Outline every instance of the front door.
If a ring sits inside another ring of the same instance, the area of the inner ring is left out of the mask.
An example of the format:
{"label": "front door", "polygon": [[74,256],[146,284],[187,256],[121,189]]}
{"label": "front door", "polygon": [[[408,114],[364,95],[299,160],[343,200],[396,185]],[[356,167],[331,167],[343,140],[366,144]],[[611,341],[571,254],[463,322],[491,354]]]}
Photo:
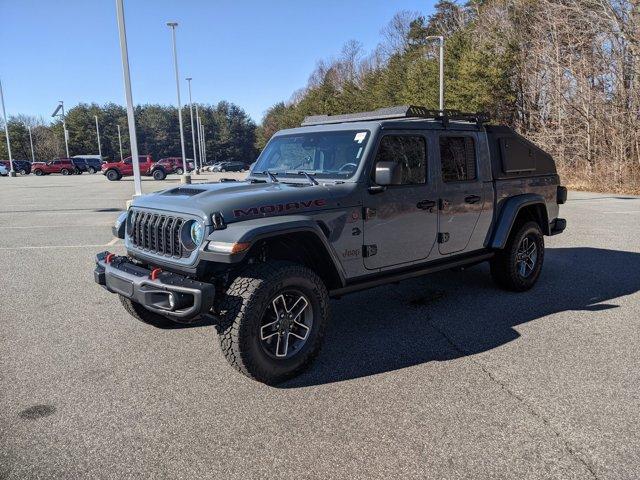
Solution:
{"label": "front door", "polygon": [[435,243],[437,232],[437,199],[436,186],[429,180],[427,154],[427,138],[419,133],[387,133],[380,140],[373,167],[379,161],[392,161],[400,164],[402,175],[402,184],[389,186],[382,192],[365,194],[364,205],[364,225],[363,252],[365,268],[371,270],[399,266],[426,259],[429,255]]}
{"label": "front door", "polygon": [[479,177],[477,165],[477,144],[475,134],[471,132],[449,132],[439,134],[439,149],[441,172],[441,190],[439,210],[439,252],[444,255],[465,250],[477,223],[485,201],[483,187],[483,183]]}

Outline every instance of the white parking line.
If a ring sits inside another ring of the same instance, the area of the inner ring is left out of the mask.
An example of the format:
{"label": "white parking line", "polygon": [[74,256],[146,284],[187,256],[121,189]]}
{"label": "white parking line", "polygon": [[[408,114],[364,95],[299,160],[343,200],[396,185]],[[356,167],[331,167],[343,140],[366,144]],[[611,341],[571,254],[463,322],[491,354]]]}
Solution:
{"label": "white parking line", "polygon": [[106,244],[105,246],[112,246],[116,244],[120,239],[116,237]]}

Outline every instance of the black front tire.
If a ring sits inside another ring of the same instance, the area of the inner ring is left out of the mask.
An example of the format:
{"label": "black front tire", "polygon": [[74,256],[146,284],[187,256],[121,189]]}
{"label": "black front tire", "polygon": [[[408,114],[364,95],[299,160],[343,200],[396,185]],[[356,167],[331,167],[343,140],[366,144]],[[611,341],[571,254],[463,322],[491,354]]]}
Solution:
{"label": "black front tire", "polygon": [[108,170],[106,173],[106,178],[110,181],[115,181],[120,180],[121,177],[120,177],[119,173],[115,170]]}
{"label": "black front tire", "polygon": [[69,170],[65,169],[62,169],[60,172],[61,174],[65,176],[70,174]]}
{"label": "black front tire", "polygon": [[[303,266],[287,262],[276,261],[247,265],[231,283],[222,302],[220,320],[217,326],[221,348],[226,358],[231,365],[246,376],[267,384],[277,384],[299,374],[309,366],[320,350],[329,316],[328,294],[325,285],[315,272]],[[291,358],[277,358],[267,352],[260,337],[264,316],[274,299],[286,289],[294,289],[304,294],[309,302],[313,318],[307,340]]]}
{"label": "black front tire", "polygon": [[183,169],[179,167],[180,168],[176,168],[175,173],[178,175],[182,175],[184,173]]}
{"label": "black front tire", "polygon": [[168,318],[154,312],[148,310],[140,304],[132,300],[121,295],[119,295],[120,301],[126,311],[132,316],[141,322],[161,328],[169,328],[174,326],[174,322],[169,319]]}
{"label": "black front tire", "polygon": [[163,180],[166,178],[166,173],[161,169],[157,169],[152,172],[153,179],[158,181]]}
{"label": "black front tire", "polygon": [[[497,252],[490,264],[491,275],[495,282],[504,289],[519,292],[527,291],[534,286],[540,275],[544,259],[544,239],[539,225],[533,221],[522,224],[513,231],[504,249]],[[534,265],[524,273],[520,267],[522,263],[520,252],[524,243],[535,245],[536,260],[530,263]]]}
{"label": "black front tire", "polygon": [[89,167],[88,170],[87,170],[89,174],[95,174],[96,172],[96,171],[93,167]]}
{"label": "black front tire", "polygon": [[36,176],[41,176],[45,173],[41,170],[35,170],[35,172],[34,172]]}

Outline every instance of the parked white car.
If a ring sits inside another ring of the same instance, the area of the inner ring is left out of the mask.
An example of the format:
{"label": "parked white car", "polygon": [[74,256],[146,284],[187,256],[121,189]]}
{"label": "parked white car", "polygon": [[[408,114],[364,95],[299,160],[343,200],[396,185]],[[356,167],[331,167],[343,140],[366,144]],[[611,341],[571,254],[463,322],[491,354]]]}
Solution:
{"label": "parked white car", "polygon": [[0,176],[8,176],[9,172],[7,168],[3,165],[0,164]]}

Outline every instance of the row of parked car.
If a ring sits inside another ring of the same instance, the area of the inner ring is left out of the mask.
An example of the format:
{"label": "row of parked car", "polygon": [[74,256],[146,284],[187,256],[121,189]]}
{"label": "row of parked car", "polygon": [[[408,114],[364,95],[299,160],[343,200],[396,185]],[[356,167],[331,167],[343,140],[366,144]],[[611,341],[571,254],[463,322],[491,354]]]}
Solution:
{"label": "row of parked car", "polygon": [[[120,161],[112,162],[105,162],[96,157],[75,157],[73,158],[62,158],[44,162],[31,162],[20,160],[13,160],[15,172],[25,175],[32,173],[38,176],[53,174],[69,175],[86,173],[93,174],[99,172],[103,173],[109,181],[118,181],[123,177],[133,175],[133,164],[132,157],[128,157]],[[184,173],[184,166],[181,157],[169,157],[154,161],[151,155],[141,155],[139,159],[140,173],[144,176],[150,176],[157,180],[163,180],[168,174],[176,174],[180,175]],[[219,162],[206,166],[206,170],[213,172],[244,171],[249,167],[243,162],[226,162]],[[0,175],[7,175],[10,168],[9,161],[0,161]],[[195,168],[193,160],[187,158],[187,171],[191,172]]]}

